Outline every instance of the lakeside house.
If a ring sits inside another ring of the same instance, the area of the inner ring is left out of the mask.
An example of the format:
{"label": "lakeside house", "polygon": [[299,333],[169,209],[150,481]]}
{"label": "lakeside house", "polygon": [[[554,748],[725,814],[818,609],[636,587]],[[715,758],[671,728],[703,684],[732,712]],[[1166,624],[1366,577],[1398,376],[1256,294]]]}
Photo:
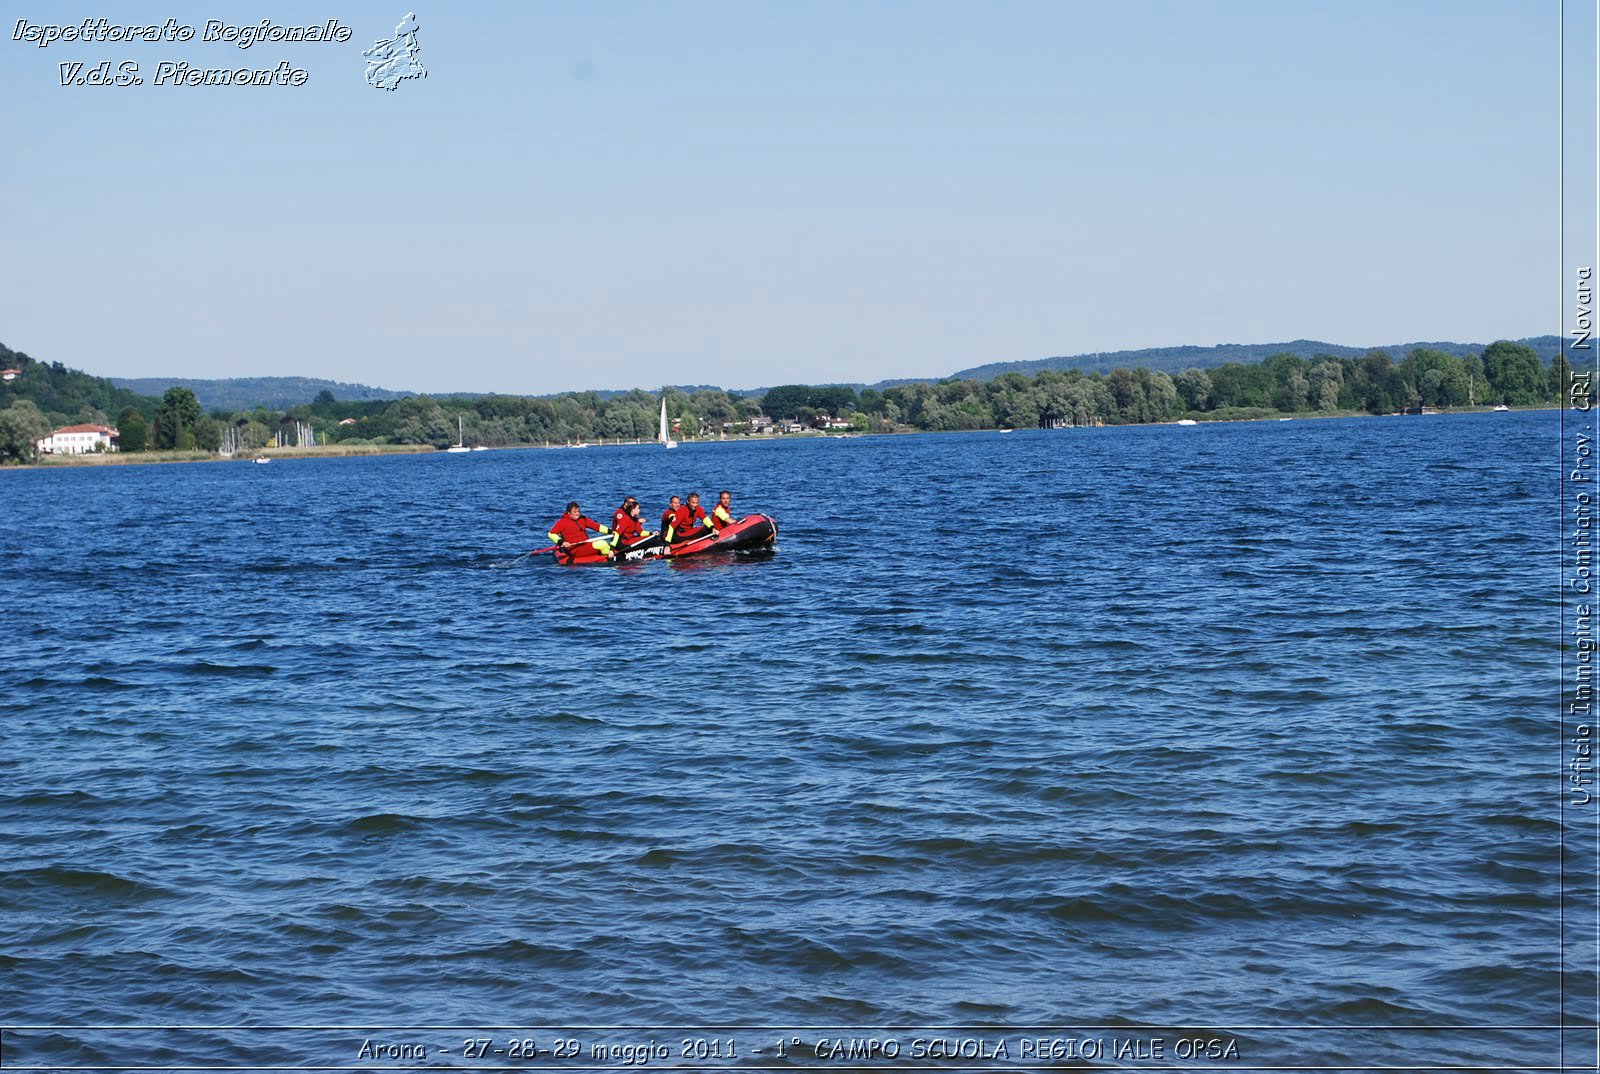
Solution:
{"label": "lakeside house", "polygon": [[58,428],[46,437],[36,442],[37,450],[43,454],[77,454],[117,450],[118,431],[110,427],[94,424],[80,424]]}
{"label": "lakeside house", "polygon": [[0,381],[11,382],[21,375],[21,370],[8,368],[0,371]]}
{"label": "lakeside house", "polygon": [[353,418],[347,418],[340,420],[338,424],[342,427],[357,424],[357,419]]}

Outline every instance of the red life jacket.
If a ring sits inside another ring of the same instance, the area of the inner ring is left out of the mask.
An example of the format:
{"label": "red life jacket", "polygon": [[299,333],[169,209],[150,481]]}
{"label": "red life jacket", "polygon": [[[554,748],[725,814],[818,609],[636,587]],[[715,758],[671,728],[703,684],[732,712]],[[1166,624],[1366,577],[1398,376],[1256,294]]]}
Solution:
{"label": "red life jacket", "polygon": [[586,531],[590,530],[599,531],[600,525],[585,515],[575,520],[564,514],[550,529],[550,534],[556,542],[578,543],[587,540]]}
{"label": "red life jacket", "polygon": [[643,531],[642,526],[631,514],[619,508],[614,515],[612,529],[624,540],[632,540],[640,536]]}

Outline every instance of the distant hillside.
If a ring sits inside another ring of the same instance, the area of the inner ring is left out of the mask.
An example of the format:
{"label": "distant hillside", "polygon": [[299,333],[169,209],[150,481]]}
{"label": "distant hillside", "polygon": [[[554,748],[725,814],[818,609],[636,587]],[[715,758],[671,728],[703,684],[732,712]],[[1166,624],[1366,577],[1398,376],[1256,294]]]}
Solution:
{"label": "distant hillside", "polygon": [[117,386],[145,395],[161,397],[168,388],[176,386],[191,388],[204,410],[251,410],[260,407],[270,410],[283,410],[293,406],[310,403],[325,389],[340,401],[390,400],[410,397],[418,393],[406,391],[394,391],[355,384],[307,377],[262,377],[215,379],[151,378],[111,378]]}
{"label": "distant hillside", "polygon": [[45,363],[0,344],[0,368],[19,371],[13,380],[0,381],[0,410],[20,400],[29,400],[53,420],[64,422],[87,420],[97,411],[112,420],[122,410],[130,406],[145,412],[153,411],[155,400],[116,385],[110,380],[65,367],[59,362]]}
{"label": "distant hillside", "polygon": [[[1145,368],[1173,373],[1189,368],[1211,368],[1231,362],[1257,363],[1270,355],[1286,352],[1308,360],[1319,353],[1340,357],[1359,357],[1372,350],[1384,350],[1397,362],[1416,348],[1432,349],[1458,357],[1481,352],[1488,343],[1416,342],[1375,347],[1352,347],[1311,340],[1297,340],[1288,342],[1256,344],[1220,344],[1213,347],[1184,346],[1130,350],[987,364],[958,371],[951,378],[987,381],[1005,373],[1014,372],[1030,376],[1045,370],[1074,370],[1107,373],[1116,368]],[[1548,335],[1514,340],[1536,350],[1542,363],[1548,364],[1563,348],[1562,336]],[[897,380],[886,384],[909,383]]]}

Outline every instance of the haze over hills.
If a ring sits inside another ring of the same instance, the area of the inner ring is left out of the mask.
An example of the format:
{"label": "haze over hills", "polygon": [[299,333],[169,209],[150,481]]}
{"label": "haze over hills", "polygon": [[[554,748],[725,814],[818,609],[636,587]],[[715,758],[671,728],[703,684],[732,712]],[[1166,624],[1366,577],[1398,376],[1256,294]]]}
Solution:
{"label": "haze over hills", "polygon": [[320,391],[326,390],[342,401],[399,399],[414,396],[416,392],[391,390],[317,378],[286,376],[210,379],[154,377],[139,378],[109,377],[116,386],[144,395],[158,397],[171,387],[186,387],[194,392],[202,408],[209,410],[245,410],[257,408],[280,409],[313,401]]}
{"label": "haze over hills", "polygon": [[[1188,368],[1210,369],[1231,362],[1254,364],[1273,354],[1288,353],[1308,360],[1319,354],[1337,357],[1359,357],[1375,349],[1384,351],[1397,361],[1419,347],[1459,357],[1481,352],[1488,344],[1424,341],[1373,347],[1356,347],[1304,339],[1277,343],[1196,345],[1092,353],[1021,361],[989,363],[942,376],[884,380],[870,385],[862,382],[839,385],[859,389],[869,387],[879,390],[896,386],[953,379],[989,381],[1005,373],[1032,375],[1045,370],[1071,370],[1105,374],[1116,368],[1146,368],[1174,374]],[[116,386],[148,396],[160,396],[171,386],[193,389],[202,407],[208,410],[282,409],[311,402],[324,390],[340,401],[387,400],[411,397],[422,393],[307,377],[273,376],[263,377],[207,379],[151,377],[139,378],[109,377]],[[1554,334],[1514,340],[1535,350],[1546,365],[1563,349],[1564,339]],[[762,395],[773,385],[725,390],[713,385],[671,385],[682,392],[726,390],[732,396]],[[433,394],[472,399],[505,393],[457,392]],[[595,395],[602,400],[628,394],[618,390],[596,390]],[[550,393],[536,398],[550,398],[571,393]]]}
{"label": "haze over hills", "polygon": [[[1252,364],[1274,354],[1287,353],[1309,360],[1319,353],[1340,357],[1359,357],[1373,350],[1385,351],[1397,362],[1417,348],[1435,350],[1458,357],[1482,352],[1487,343],[1415,342],[1383,346],[1354,347],[1304,339],[1286,342],[1257,344],[1219,344],[1212,347],[1184,346],[1105,352],[1023,361],[991,363],[961,370],[950,377],[987,381],[1010,371],[1030,375],[1046,370],[1073,370],[1107,373],[1116,368],[1146,368],[1174,374],[1188,368],[1212,368],[1231,362]],[[1563,349],[1563,338],[1552,334],[1513,340],[1534,349],[1545,364]],[[877,385],[904,384],[916,381],[900,380]]]}
{"label": "haze over hills", "polygon": [[[250,410],[258,407],[269,410],[280,410],[314,401],[321,391],[327,391],[341,402],[402,399],[417,396],[419,392],[378,388],[362,384],[307,377],[273,376],[217,379],[156,377],[135,378],[117,377],[107,378],[116,386],[145,396],[160,397],[171,387],[186,387],[193,391],[204,410]],[[505,393],[463,391],[450,393],[433,393],[438,397],[477,399]],[[722,389],[708,385],[672,385],[685,392]],[[627,390],[602,390],[595,393],[601,400],[627,394]],[[536,398],[552,398],[570,393],[550,393]]]}

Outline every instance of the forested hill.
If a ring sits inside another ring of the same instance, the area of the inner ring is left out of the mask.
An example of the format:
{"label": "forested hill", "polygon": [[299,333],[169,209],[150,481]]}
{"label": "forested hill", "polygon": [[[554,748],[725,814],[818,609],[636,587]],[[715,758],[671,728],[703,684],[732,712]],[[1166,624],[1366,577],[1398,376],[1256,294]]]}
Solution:
{"label": "forested hill", "polygon": [[18,400],[27,399],[42,411],[54,413],[75,421],[101,421],[127,407],[146,408],[154,406],[154,400],[114,384],[111,380],[66,367],[59,362],[47,363],[0,344],[0,369],[17,370],[19,375],[8,381],[0,381],[0,410]]}
{"label": "forested hill", "polygon": [[[1023,361],[992,363],[955,372],[951,378],[987,381],[1006,373],[1030,375],[1049,370],[1105,374],[1116,368],[1143,368],[1172,374],[1191,368],[1213,368],[1229,363],[1254,364],[1271,355],[1288,354],[1310,361],[1321,355],[1343,358],[1358,358],[1376,349],[1395,355],[1406,355],[1419,348],[1461,358],[1484,351],[1484,343],[1417,342],[1378,347],[1352,347],[1311,340],[1296,340],[1291,342],[1256,344],[1220,344],[1212,347],[1182,346],[1097,353]],[[1515,341],[1533,349],[1542,363],[1548,364],[1562,350],[1563,338],[1557,335],[1544,335]],[[877,385],[880,389],[892,383],[911,383],[904,380]]]}
{"label": "forested hill", "polygon": [[[1307,341],[1313,358],[1298,357],[1288,345],[1251,363],[1228,362],[1199,369],[1198,348],[1179,349],[1182,372],[1123,365],[1104,375],[1074,368],[861,389],[848,386],[778,385],[758,397],[715,390],[576,392],[541,398],[501,395],[342,399],[323,387],[312,400],[285,407],[250,407],[202,406],[191,387],[171,383],[160,399],[134,394],[110,381],[0,347],[8,378],[0,381],[0,463],[32,461],[38,441],[53,428],[72,423],[116,424],[119,450],[249,451],[316,438],[317,445],[449,445],[460,440],[484,447],[655,439],[662,403],[679,438],[738,436],[772,428],[892,432],[1076,426],[1362,412],[1381,414],[1426,408],[1553,405],[1568,399],[1574,383],[1564,355],[1545,364],[1534,344],[1560,344],[1557,336],[1523,342],[1497,341],[1481,349],[1455,344],[1413,348],[1399,359],[1383,350],[1338,357]],[[1154,352],[1122,352],[1131,362]]]}
{"label": "forested hill", "polygon": [[143,395],[161,397],[170,387],[185,387],[193,391],[202,408],[209,410],[283,409],[312,402],[324,390],[339,399],[349,401],[390,400],[410,397],[418,393],[374,388],[369,386],[308,377],[274,376],[268,377],[213,379],[193,379],[162,377],[136,378],[111,378],[117,386]]}

